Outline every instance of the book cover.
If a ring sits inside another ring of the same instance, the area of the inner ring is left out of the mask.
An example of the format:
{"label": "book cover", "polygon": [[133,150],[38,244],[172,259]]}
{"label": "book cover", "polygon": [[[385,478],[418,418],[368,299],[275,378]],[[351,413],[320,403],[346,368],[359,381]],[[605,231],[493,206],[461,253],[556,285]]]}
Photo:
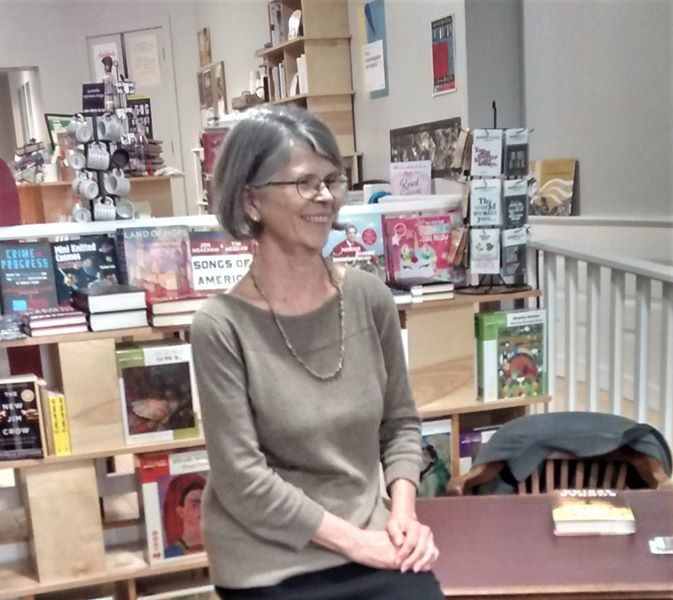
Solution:
{"label": "book cover", "polygon": [[343,229],[331,231],[323,251],[323,256],[328,257],[335,263],[347,264],[376,275],[385,282],[385,267],[384,244],[381,214],[370,213],[366,214],[351,215],[346,222],[342,223]]}
{"label": "book cover", "polygon": [[189,246],[189,228],[185,226],[164,226],[160,227],[141,227],[118,229],[116,234],[120,277],[122,283],[137,286],[145,289],[148,302],[155,298],[187,296],[191,294],[191,266]]}
{"label": "book cover", "polygon": [[501,210],[501,197],[502,189],[500,180],[496,179],[473,179],[470,183],[470,224],[473,227],[498,226],[502,223]]}
{"label": "book cover", "polygon": [[40,397],[44,422],[45,435],[48,454],[52,456],[61,456],[71,454],[71,447],[69,429],[66,400],[63,393],[47,389],[45,380],[40,380]]}
{"label": "book cover", "polygon": [[528,184],[524,178],[517,180],[508,180],[503,182],[503,199],[502,220],[504,229],[510,229],[519,228],[525,226],[527,222],[528,212],[528,198],[527,194]]}
{"label": "book cover", "polygon": [[525,227],[515,229],[503,230],[501,233],[501,275],[504,282],[509,285],[518,284],[523,284],[526,282],[527,268],[527,235]]}
{"label": "book cover", "polygon": [[474,129],[472,136],[471,161],[470,175],[473,177],[498,177],[501,173],[503,146],[503,131],[498,129]]}
{"label": "book cover", "polygon": [[439,420],[424,422],[422,426],[422,461],[419,487],[418,492],[418,497],[435,497],[446,496],[446,486],[451,478],[451,419],[443,419]]}
{"label": "book cover", "polygon": [[41,418],[41,411],[38,380],[34,375],[26,375],[6,378],[0,380],[0,461],[42,458],[45,453],[45,446]]}
{"label": "book cover", "polygon": [[475,314],[475,335],[477,366],[475,370],[478,395],[482,401],[493,401],[504,398],[533,397],[543,396],[547,394],[545,333],[546,313],[545,309],[523,309],[519,310]]}
{"label": "book cover", "polygon": [[222,230],[209,230],[207,231],[189,231],[191,261],[192,287],[194,293],[206,295],[229,290],[246,275],[253,260],[253,240],[248,241],[234,240]]}
{"label": "book cover", "polygon": [[622,491],[610,489],[565,489],[554,492],[552,503],[552,517],[554,525],[554,534],[558,536],[587,535],[622,535],[633,534],[636,530],[635,517],[626,497]]}
{"label": "book cover", "polygon": [[2,298],[2,308],[3,314],[20,313],[36,309],[50,308],[58,305],[54,272],[51,256],[51,250],[48,242],[21,243],[17,242],[1,242],[0,247],[0,291]]}
{"label": "book cover", "polygon": [[86,315],[82,312],[69,305],[41,309],[37,309],[21,314],[21,320],[23,325],[33,329],[43,328],[55,326],[61,326],[84,323],[86,322]]}
{"label": "book cover", "polygon": [[470,262],[470,270],[472,274],[500,274],[500,250],[501,246],[500,235],[500,229],[496,228],[487,229],[485,228],[472,228],[470,231],[470,250],[469,254]]}
{"label": "book cover", "polygon": [[422,161],[394,162],[390,163],[390,178],[392,195],[411,195],[432,194],[432,161],[428,160]]}
{"label": "book cover", "polygon": [[504,161],[503,170],[505,175],[509,177],[524,177],[527,175],[529,158],[529,130],[525,128],[509,129],[505,130]]}
{"label": "book cover", "polygon": [[440,282],[452,282],[457,285],[465,283],[465,273],[462,265],[451,262],[451,230],[462,226],[462,216],[459,210],[443,214],[402,217],[384,217],[383,223],[385,239],[387,280],[401,284],[422,284]]}
{"label": "book cover", "polygon": [[127,443],[141,443],[197,437],[200,432],[198,417],[198,399],[193,370],[191,347],[189,343],[148,342],[117,345],[116,356],[124,433]]}
{"label": "book cover", "polygon": [[56,276],[56,287],[59,304],[67,304],[74,290],[107,285],[117,282],[117,261],[114,240],[105,234],[96,236],[87,236],[80,239],[60,242],[53,242],[51,245]]}
{"label": "book cover", "polygon": [[576,163],[576,159],[548,159],[530,161],[528,174],[532,177],[529,192],[529,214],[547,216],[570,216],[573,211],[573,203]]}
{"label": "book cover", "polygon": [[156,453],[139,455],[137,471],[142,494],[142,500],[146,532],[148,562],[152,564],[204,551],[202,538],[201,519],[201,499],[209,471],[207,454],[205,449],[167,453]]}
{"label": "book cover", "polygon": [[71,301],[73,306],[87,313],[98,313],[113,312],[136,309],[146,309],[145,289],[135,286],[115,283],[103,286],[91,286],[87,288],[74,290]]}

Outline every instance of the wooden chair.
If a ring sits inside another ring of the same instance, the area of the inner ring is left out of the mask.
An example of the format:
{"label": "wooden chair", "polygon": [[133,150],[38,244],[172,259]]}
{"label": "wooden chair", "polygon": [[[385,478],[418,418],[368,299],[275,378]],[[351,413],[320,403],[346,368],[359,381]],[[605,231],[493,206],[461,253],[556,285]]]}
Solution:
{"label": "wooden chair", "polygon": [[[664,489],[673,490],[673,480],[667,476],[660,462],[653,457],[625,447],[601,456],[579,457],[564,453],[554,453],[548,456],[541,467],[522,481],[515,482],[515,494],[541,494],[564,488],[579,488],[596,489],[601,488],[624,489]],[[467,474],[453,479],[447,484],[447,495],[452,496],[472,495],[479,492],[477,487],[502,475],[511,477],[505,461],[497,461],[474,466]]]}

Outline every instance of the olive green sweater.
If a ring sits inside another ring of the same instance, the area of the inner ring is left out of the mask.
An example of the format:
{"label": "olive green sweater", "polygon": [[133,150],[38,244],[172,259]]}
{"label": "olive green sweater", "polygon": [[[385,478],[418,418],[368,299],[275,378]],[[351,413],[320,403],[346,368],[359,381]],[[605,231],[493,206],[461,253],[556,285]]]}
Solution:
{"label": "olive green sweater", "polygon": [[[418,483],[420,460],[420,422],[412,397],[404,357],[396,308],[391,293],[376,277],[355,269],[347,269],[342,286],[345,311],[345,354],[343,371],[328,383],[314,378],[291,356],[269,312],[228,294],[211,298],[195,317],[190,334],[211,471],[203,501],[204,538],[214,583],[222,587],[243,588],[273,585],[290,576],[343,564],[348,559],[311,541],[326,509],[360,527],[384,529],[388,514],[381,495],[380,472],[381,463],[387,486],[400,477]],[[303,315],[279,317],[295,351],[318,373],[329,373],[336,367],[340,353],[339,302],[336,296],[316,310]]]}

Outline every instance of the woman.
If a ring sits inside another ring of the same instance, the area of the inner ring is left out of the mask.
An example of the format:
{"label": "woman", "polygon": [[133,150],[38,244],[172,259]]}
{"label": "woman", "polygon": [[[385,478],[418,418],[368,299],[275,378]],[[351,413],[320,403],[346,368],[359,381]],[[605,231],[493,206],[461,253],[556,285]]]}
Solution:
{"label": "woman", "polygon": [[[420,465],[420,425],[407,377],[397,314],[391,294],[377,278],[355,269],[336,268],[323,261],[321,254],[347,188],[336,140],[323,123],[301,109],[276,108],[249,111],[229,134],[215,170],[220,222],[236,238],[255,237],[259,249],[248,274],[227,294],[210,299],[195,317],[192,327],[193,352],[211,470],[204,498],[204,538],[213,578],[221,598],[332,599],[443,599],[431,569],[438,555],[430,529],[416,520],[414,505]],[[391,501],[390,511],[380,494],[379,474],[381,464]]]}

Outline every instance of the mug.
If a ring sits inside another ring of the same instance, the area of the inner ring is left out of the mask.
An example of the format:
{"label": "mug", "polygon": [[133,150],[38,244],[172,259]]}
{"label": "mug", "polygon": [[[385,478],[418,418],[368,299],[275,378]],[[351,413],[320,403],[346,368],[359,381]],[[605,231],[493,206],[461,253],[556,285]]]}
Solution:
{"label": "mug", "polygon": [[128,164],[130,158],[130,154],[126,149],[122,148],[116,148],[112,154],[110,161],[113,166],[117,168],[122,169]]}
{"label": "mug", "polygon": [[90,222],[92,220],[91,211],[80,203],[78,202],[74,207],[72,211],[72,216],[74,221],[80,223]]}
{"label": "mug", "polygon": [[108,221],[116,219],[116,211],[113,199],[108,196],[103,198],[101,197],[96,198],[93,203],[93,216],[95,221]]}
{"label": "mug", "polygon": [[132,219],[135,215],[135,205],[127,198],[122,198],[117,200],[116,205],[116,213],[120,219]]}
{"label": "mug", "polygon": [[104,176],[104,185],[106,193],[124,197],[129,195],[131,186],[130,181],[124,174],[122,170],[118,168]]}
{"label": "mug", "polygon": [[86,167],[87,159],[83,152],[79,150],[70,150],[67,158],[69,166],[78,171],[80,171]]}
{"label": "mug", "polygon": [[97,120],[97,124],[98,138],[102,140],[111,141],[119,141],[123,134],[123,129],[122,124],[116,114],[106,113]]}
{"label": "mug", "polygon": [[96,181],[90,178],[86,172],[81,172],[79,176],[75,179],[71,185],[72,191],[83,200],[90,200],[96,197],[99,192],[99,187]]}
{"label": "mug", "polygon": [[93,128],[87,119],[79,113],[75,115],[66,128],[68,135],[73,143],[88,143],[93,137]]}
{"label": "mug", "polygon": [[94,142],[87,147],[87,167],[91,169],[104,171],[108,169],[110,164],[110,154],[104,144],[99,142]]}

